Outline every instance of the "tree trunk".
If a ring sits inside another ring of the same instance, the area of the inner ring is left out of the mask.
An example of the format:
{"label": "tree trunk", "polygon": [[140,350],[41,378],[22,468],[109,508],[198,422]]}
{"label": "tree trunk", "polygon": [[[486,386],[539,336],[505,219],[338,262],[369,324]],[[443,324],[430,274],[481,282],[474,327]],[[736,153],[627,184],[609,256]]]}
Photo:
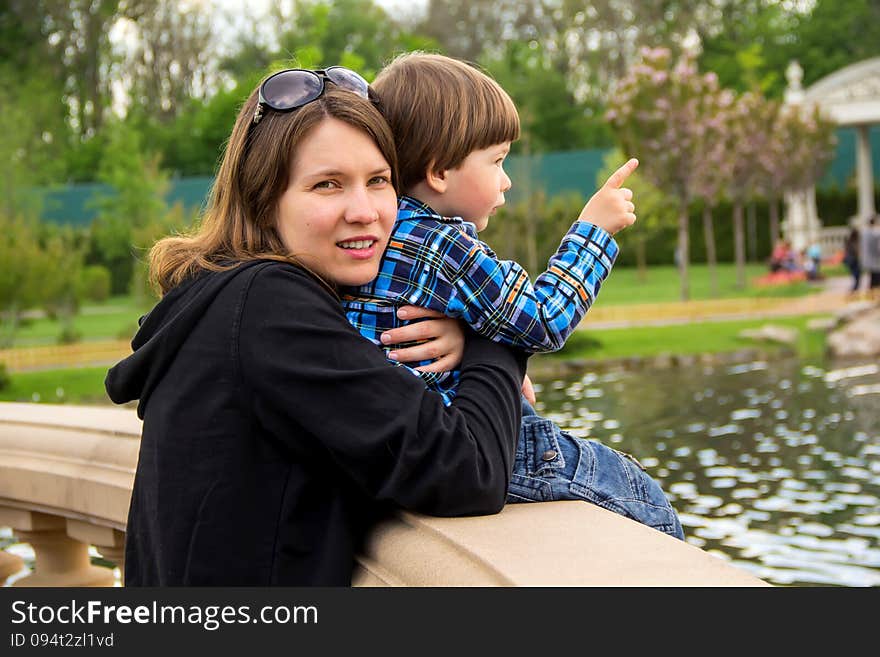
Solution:
{"label": "tree trunk", "polygon": [[75,329],[74,322],[76,314],[76,301],[72,298],[66,298],[61,301],[57,309],[57,315],[61,329],[60,340],[61,344],[70,344],[78,341],[78,337]]}
{"label": "tree trunk", "polygon": [[734,233],[735,256],[736,268],[736,285],[738,289],[745,289],[745,239],[743,221],[743,202],[735,199],[733,207]]}
{"label": "tree trunk", "polygon": [[536,203],[537,198],[537,194],[533,193],[529,198],[528,203],[528,215],[526,218],[526,250],[527,256],[526,258],[527,270],[533,278],[538,271],[537,256],[536,231],[535,223],[536,221],[538,203]]}
{"label": "tree trunk", "polygon": [[[525,135],[523,141],[523,159],[526,164],[527,174],[525,178],[526,207],[525,228],[526,250],[526,269],[533,278],[537,271],[537,253],[535,223],[536,207],[536,194],[532,184],[534,178],[532,174],[533,165],[529,135]],[[524,113],[527,119],[528,113]]]}
{"label": "tree trunk", "polygon": [[769,198],[769,206],[770,240],[771,249],[775,245],[777,240],[780,238],[779,219],[779,213],[778,200],[775,195],[774,195]]}
{"label": "tree trunk", "polygon": [[[13,301],[12,303],[4,312],[0,313],[0,343],[0,348],[10,348],[14,346],[15,338],[19,325],[19,306],[17,301]],[[4,314],[6,318],[4,321]]]}
{"label": "tree trunk", "polygon": [[703,222],[704,238],[706,247],[707,263],[709,268],[710,282],[710,296],[715,299],[718,295],[717,274],[717,261],[712,212],[711,206],[708,203],[704,205],[703,214]]}
{"label": "tree trunk", "polygon": [[647,283],[647,277],[646,238],[641,234],[636,241],[637,276],[637,280],[641,283]]}
{"label": "tree trunk", "polygon": [[752,263],[757,261],[757,229],[756,206],[755,201],[750,201],[747,207],[748,244],[749,248],[749,259]]}
{"label": "tree trunk", "polygon": [[681,301],[688,301],[690,297],[688,259],[689,261],[689,225],[688,202],[682,201],[679,208],[678,227],[677,256],[677,264],[680,277]]}

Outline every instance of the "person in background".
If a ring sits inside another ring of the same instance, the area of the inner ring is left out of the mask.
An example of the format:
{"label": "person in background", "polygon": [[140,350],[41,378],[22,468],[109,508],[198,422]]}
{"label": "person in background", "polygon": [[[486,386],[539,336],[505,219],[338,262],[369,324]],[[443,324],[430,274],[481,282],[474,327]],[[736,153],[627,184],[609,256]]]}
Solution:
{"label": "person in background", "polygon": [[876,215],[869,220],[868,225],[862,240],[862,244],[861,263],[864,270],[868,272],[869,276],[868,288],[871,298],[877,298],[880,294],[880,225],[878,225],[878,216]]}
{"label": "person in background", "polygon": [[780,239],[775,242],[770,258],[769,267],[771,273],[775,273],[782,270],[785,265],[786,260],[788,256],[788,249],[785,241]]}
{"label": "person in background", "polygon": [[854,227],[851,230],[844,244],[844,252],[843,263],[848,269],[853,279],[851,291],[853,293],[857,292],[860,286],[861,273],[860,256],[860,234],[858,229]]}
{"label": "person in background", "polygon": [[822,278],[821,269],[821,248],[818,243],[813,243],[804,251],[803,258],[808,280],[819,280]]}

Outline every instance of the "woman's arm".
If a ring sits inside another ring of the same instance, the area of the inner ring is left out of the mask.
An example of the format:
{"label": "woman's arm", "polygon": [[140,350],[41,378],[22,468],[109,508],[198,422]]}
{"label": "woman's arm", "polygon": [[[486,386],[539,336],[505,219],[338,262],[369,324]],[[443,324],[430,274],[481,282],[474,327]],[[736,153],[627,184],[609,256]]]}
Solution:
{"label": "woman's arm", "polygon": [[327,476],[343,476],[374,500],[391,501],[404,508],[437,515],[466,515],[498,512],[504,504],[520,422],[520,388],[527,358],[523,353],[475,336],[469,337],[463,357],[461,383],[453,406],[445,407],[440,396],[427,390],[422,381],[405,369],[388,364],[380,350],[359,335],[346,320],[339,304],[308,275],[288,265],[267,267],[256,276],[242,308],[238,345],[243,391],[254,409],[256,421],[290,448],[296,458],[327,464]]}

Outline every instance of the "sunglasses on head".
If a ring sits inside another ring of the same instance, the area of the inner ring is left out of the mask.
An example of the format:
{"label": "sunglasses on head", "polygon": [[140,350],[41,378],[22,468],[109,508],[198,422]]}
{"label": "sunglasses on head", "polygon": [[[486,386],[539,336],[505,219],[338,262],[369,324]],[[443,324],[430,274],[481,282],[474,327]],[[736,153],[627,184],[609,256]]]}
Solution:
{"label": "sunglasses on head", "polygon": [[304,69],[287,69],[274,74],[265,80],[260,86],[258,104],[253,117],[253,124],[259,123],[266,107],[279,112],[288,112],[303,106],[317,99],[324,93],[326,80],[341,88],[355,93],[364,98],[369,98],[367,81],[356,72],[341,66],[334,66],[329,68],[312,70]]}

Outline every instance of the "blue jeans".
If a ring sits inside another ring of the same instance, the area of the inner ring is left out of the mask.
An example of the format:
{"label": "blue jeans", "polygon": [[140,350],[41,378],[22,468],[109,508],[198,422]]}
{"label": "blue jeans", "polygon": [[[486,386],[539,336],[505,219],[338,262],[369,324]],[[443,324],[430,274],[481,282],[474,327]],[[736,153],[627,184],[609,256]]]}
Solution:
{"label": "blue jeans", "polygon": [[608,447],[598,441],[577,438],[563,431],[550,420],[538,416],[529,403],[524,399],[522,424],[515,459],[514,469],[508,492],[507,503],[538,501],[579,500],[589,502],[683,540],[684,534],[679,518],[657,482],[651,478],[634,457]]}

